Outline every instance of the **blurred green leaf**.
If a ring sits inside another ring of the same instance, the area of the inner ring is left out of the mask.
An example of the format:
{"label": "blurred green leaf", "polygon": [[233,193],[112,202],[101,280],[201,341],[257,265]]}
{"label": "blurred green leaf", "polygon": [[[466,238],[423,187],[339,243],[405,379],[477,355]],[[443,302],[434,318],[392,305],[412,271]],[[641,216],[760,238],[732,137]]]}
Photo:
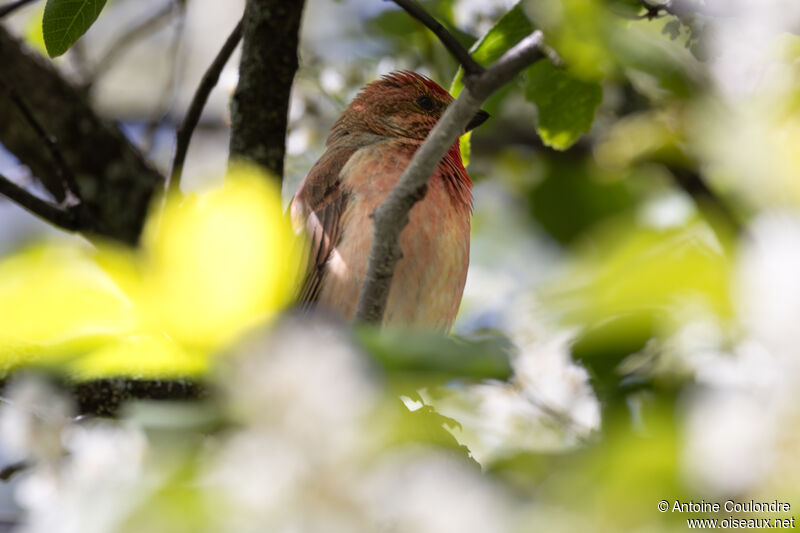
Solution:
{"label": "blurred green leaf", "polygon": [[[139,497],[120,527],[114,530],[126,533],[146,531],[155,532],[188,533],[198,533],[206,531],[213,531],[215,512],[209,504],[208,497],[204,492],[200,469],[202,466],[196,450],[173,450],[168,456],[171,461],[162,467],[165,473],[161,473],[161,483]],[[163,454],[166,447],[162,444],[160,448]]]}
{"label": "blurred green leaf", "polygon": [[681,30],[681,25],[679,20],[676,19],[669,22],[664,26],[662,30],[662,34],[669,36],[671,40],[675,40],[679,37]]}
{"label": "blurred green leaf", "polygon": [[124,376],[135,378],[171,378],[206,374],[210,357],[255,326],[266,322],[291,300],[303,251],[282,211],[279,192],[255,168],[232,168],[223,186],[199,195],[172,197],[149,219],[138,251],[123,249],[102,243],[91,249],[77,242],[35,246],[0,260],[0,377],[26,364],[58,368],[79,380]]}
{"label": "blurred green leaf", "polygon": [[624,17],[632,17],[642,12],[643,8],[641,0],[604,0],[611,11]]}
{"label": "blurred green leaf", "polygon": [[567,298],[571,292],[570,317],[585,324],[597,323],[622,314],[655,311],[668,312],[695,298],[719,317],[729,317],[732,312],[729,290],[731,271],[730,261],[711,230],[701,222],[693,222],[686,226],[663,230],[639,227],[629,220],[621,220],[617,224],[596,233],[578,253],[575,268],[560,285],[562,297]]}
{"label": "blurred green leaf", "polygon": [[545,34],[548,44],[553,46],[573,75],[586,81],[601,81],[615,70],[615,59],[608,49],[609,32],[620,28],[622,21],[618,15],[612,15],[603,3],[597,0],[524,0],[520,4],[530,18]]}
{"label": "blurred green leaf", "polygon": [[590,131],[596,111],[602,100],[602,86],[598,83],[581,81],[573,77],[566,71],[555,67],[548,61],[541,60],[527,70],[526,98],[536,104],[539,112],[537,131],[545,144],[559,150],[564,150],[576,142],[582,134]]}
{"label": "blurred green leaf", "polygon": [[477,340],[465,340],[451,337],[435,332],[411,331],[395,329],[377,329],[366,325],[356,329],[357,335],[370,354],[389,372],[436,373],[454,377],[507,379],[510,375],[511,370],[508,354],[510,343],[505,337],[498,336]]}
{"label": "blurred green leaf", "polygon": [[144,400],[131,401],[124,406],[123,416],[140,427],[146,428],[149,432],[180,433],[184,435],[208,433],[224,425],[224,417],[220,412],[218,403],[201,403],[150,399]]}
{"label": "blurred green leaf", "polygon": [[669,18],[633,20],[624,16],[639,13],[642,9],[626,0],[524,0],[521,4],[527,14],[546,35],[548,43],[559,53],[570,75],[587,82],[608,82],[626,76],[651,98],[677,97],[684,98],[692,94],[697,80],[702,78],[696,61],[680,42],[673,42],[662,31]]}
{"label": "blurred green leaf", "polygon": [[471,153],[471,140],[472,132],[470,131],[463,135],[459,139],[459,146],[462,159],[462,163],[466,169],[470,163]]}
{"label": "blurred green leaf", "polygon": [[544,300],[562,311],[565,324],[580,327],[582,332],[573,348],[573,356],[582,362],[591,373],[598,395],[605,400],[620,400],[629,390],[619,390],[623,376],[618,371],[619,364],[629,356],[642,350],[650,339],[668,337],[686,316],[686,310],[699,310],[724,320],[733,314],[729,293],[731,270],[729,259],[709,228],[700,222],[691,222],[686,226],[664,230],[639,227],[626,216],[615,224],[596,232],[579,247],[573,269],[554,285],[555,289],[544,296]]}
{"label": "blurred green leaf", "polygon": [[571,151],[565,154],[553,153],[547,160],[547,165],[543,181],[530,192],[531,213],[550,235],[560,242],[566,244],[571,242],[600,221],[620,214],[632,209],[636,202],[628,181],[623,179],[621,175],[609,175],[600,171],[590,158]]}
{"label": "blurred green leaf", "polygon": [[507,457],[501,458],[486,466],[488,472],[515,487],[527,492],[536,489],[547,477],[569,465],[569,461],[573,460],[572,454],[568,452],[560,453],[549,453],[519,452]]}
{"label": "blurred green leaf", "polygon": [[24,38],[27,45],[31,48],[45,55],[47,51],[45,44],[43,34],[42,23],[45,7],[40,5],[30,17],[25,26],[24,33]]}
{"label": "blurred green leaf", "polygon": [[42,23],[43,36],[48,54],[53,58],[63,54],[88,30],[98,17],[106,3],[106,0],[47,0]]}
{"label": "blurred green leaf", "polygon": [[680,437],[675,419],[674,398],[656,398],[651,402],[644,402],[638,428],[633,428],[627,412],[616,412],[605,423],[605,437],[600,443],[573,455],[563,462],[557,475],[550,476],[538,487],[543,499],[565,506],[564,511],[584,516],[591,521],[593,531],[629,531],[640,529],[646,524],[652,528],[654,522],[676,523],[682,516],[656,512],[656,505],[661,499],[674,500],[688,495],[681,479],[681,454]]}
{"label": "blurred green leaf", "polygon": [[618,370],[619,364],[629,356],[643,349],[651,338],[657,334],[657,322],[654,312],[621,314],[590,325],[575,342],[572,351],[573,358],[581,363],[591,375],[593,387],[601,402],[608,403],[618,400],[629,391],[620,389],[620,384],[624,376]]}
{"label": "blurred green leaf", "polygon": [[[383,446],[388,447],[412,443],[417,444],[429,444],[445,450],[451,451],[457,458],[469,459],[469,450],[458,442],[447,428],[458,427],[459,423],[453,419],[443,415],[429,405],[424,405],[411,411],[400,399],[393,395],[384,406],[377,413],[381,421],[374,423],[376,427],[384,426],[388,431],[383,437]],[[416,397],[411,399],[422,401],[417,395],[411,394]]]}

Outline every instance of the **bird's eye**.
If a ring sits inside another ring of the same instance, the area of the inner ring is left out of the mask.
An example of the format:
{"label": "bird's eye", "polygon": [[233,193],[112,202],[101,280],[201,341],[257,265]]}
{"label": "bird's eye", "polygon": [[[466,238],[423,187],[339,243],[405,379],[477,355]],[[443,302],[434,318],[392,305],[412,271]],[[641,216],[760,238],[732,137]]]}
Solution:
{"label": "bird's eye", "polygon": [[431,97],[427,95],[423,95],[418,97],[416,101],[417,105],[424,110],[429,111],[433,110],[435,103]]}

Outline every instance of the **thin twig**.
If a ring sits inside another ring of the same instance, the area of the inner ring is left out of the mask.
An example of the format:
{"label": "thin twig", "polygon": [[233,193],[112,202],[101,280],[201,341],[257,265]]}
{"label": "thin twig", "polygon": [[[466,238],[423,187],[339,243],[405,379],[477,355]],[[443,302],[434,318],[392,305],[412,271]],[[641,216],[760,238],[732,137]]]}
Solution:
{"label": "thin twig", "polygon": [[123,33],[111,44],[107,48],[106,52],[97,63],[93,70],[92,75],[95,79],[106,72],[109,68],[115,64],[117,58],[129,48],[134,43],[158,31],[169,23],[176,11],[176,4],[175,0],[169,0],[162,8],[133,26]]}
{"label": "thin twig", "polygon": [[699,212],[703,215],[717,236],[720,242],[724,244],[729,241],[731,236],[742,235],[746,230],[745,225],[723,200],[708,185],[703,177],[696,171],[674,165],[667,165],[677,186],[690,196]]}
{"label": "thin twig", "polygon": [[31,462],[24,460],[7,465],[0,470],[0,482],[7,482],[11,480],[15,475],[28,469],[32,466]]}
{"label": "thin twig", "polygon": [[46,131],[44,127],[38,120],[31,109],[14,87],[5,82],[6,81],[0,78],[0,88],[8,92],[12,101],[27,121],[44,143],[55,163],[57,175],[61,179],[65,198],[72,201],[79,198],[78,191],[77,182],[62,153],[57,143],[57,139]]}
{"label": "thin twig", "polygon": [[240,20],[203,76],[181,125],[177,132],[176,149],[170,178],[168,186],[170,191],[178,191],[182,174],[182,170],[193,133],[200,119],[203,109],[212,90],[216,85],[223,69],[242,37],[243,19]]}
{"label": "thin twig", "polygon": [[587,444],[591,441],[590,436],[593,430],[575,419],[568,411],[554,407],[531,391],[518,384],[514,385],[522,396],[556,423],[572,433],[573,437],[581,444]]}
{"label": "thin twig", "polygon": [[382,322],[388,295],[396,264],[403,255],[399,243],[399,235],[407,224],[409,211],[424,194],[429,179],[447,151],[465,130],[468,123],[480,109],[480,105],[493,93],[504,85],[525,68],[545,57],[542,32],[536,31],[509,50],[493,65],[481,73],[467,77],[464,88],[457,98],[447,109],[416,153],[398,181],[385,200],[373,213],[374,230],[365,280],[361,288],[356,314],[358,320],[374,323]]}
{"label": "thin twig", "polygon": [[31,213],[62,228],[70,231],[74,231],[79,229],[78,221],[74,211],[68,207],[63,209],[34,195],[16,184],[0,173],[0,193],[16,203]]}
{"label": "thin twig", "polygon": [[452,55],[461,65],[467,75],[479,74],[484,71],[484,67],[475,61],[470,54],[448,30],[414,0],[391,0],[404,10],[411,16],[420,22],[433,32]]}
{"label": "thin twig", "polygon": [[157,107],[152,113],[147,123],[140,147],[144,153],[149,154],[153,148],[155,136],[159,128],[164,122],[173,106],[178,92],[183,64],[179,59],[181,55],[181,45],[185,29],[186,15],[186,1],[179,1],[175,4],[179,10],[169,49],[170,73],[163,86]]}
{"label": "thin twig", "polygon": [[18,9],[27,5],[37,0],[16,0],[0,7],[0,18],[4,17],[10,14]]}

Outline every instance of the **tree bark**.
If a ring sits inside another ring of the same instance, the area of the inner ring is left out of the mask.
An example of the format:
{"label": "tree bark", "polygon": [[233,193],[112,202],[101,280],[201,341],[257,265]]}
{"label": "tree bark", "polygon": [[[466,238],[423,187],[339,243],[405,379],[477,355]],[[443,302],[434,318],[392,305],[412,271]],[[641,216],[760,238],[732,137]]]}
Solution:
{"label": "tree bark", "polygon": [[272,172],[278,180],[282,179],[284,162],[287,119],[291,86],[298,67],[298,48],[300,24],[304,0],[247,0],[244,17],[243,42],[239,82],[231,103],[232,127],[230,154],[231,160],[242,160],[258,164]]}
{"label": "tree bark", "polygon": [[0,25],[0,103],[0,143],[26,165],[58,201],[65,200],[65,188],[59,167],[42,138],[13,101],[10,91],[22,98],[36,120],[54,141],[75,181],[78,204],[70,208],[76,215],[76,229],[87,234],[94,234],[131,244],[137,243],[153,193],[163,188],[165,178],[151,166],[115,126],[107,123],[93,111],[83,94],[67,82],[48,60],[29,50]]}

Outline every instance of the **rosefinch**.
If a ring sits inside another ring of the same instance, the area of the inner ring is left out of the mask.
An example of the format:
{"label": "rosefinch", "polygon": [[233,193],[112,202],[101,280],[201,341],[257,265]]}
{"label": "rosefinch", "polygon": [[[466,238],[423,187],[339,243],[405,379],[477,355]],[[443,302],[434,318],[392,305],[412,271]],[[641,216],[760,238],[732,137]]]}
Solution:
{"label": "rosefinch", "polygon": [[[385,198],[453,98],[435,82],[419,74],[404,71],[390,74],[368,85],[360,92],[333,126],[326,143],[327,149],[301,184],[292,202],[291,213],[296,228],[304,227],[311,239],[310,267],[301,295],[304,306],[313,303],[340,313],[347,319],[353,318],[366,269],[373,231],[370,215]],[[462,163],[457,140],[436,168],[429,182],[426,194],[410,211],[409,222],[399,237],[403,256],[396,267],[383,320],[384,324],[449,330],[456,316],[461,300],[468,267],[471,207],[471,181]],[[467,130],[480,125],[489,115],[481,110],[470,123]]]}

